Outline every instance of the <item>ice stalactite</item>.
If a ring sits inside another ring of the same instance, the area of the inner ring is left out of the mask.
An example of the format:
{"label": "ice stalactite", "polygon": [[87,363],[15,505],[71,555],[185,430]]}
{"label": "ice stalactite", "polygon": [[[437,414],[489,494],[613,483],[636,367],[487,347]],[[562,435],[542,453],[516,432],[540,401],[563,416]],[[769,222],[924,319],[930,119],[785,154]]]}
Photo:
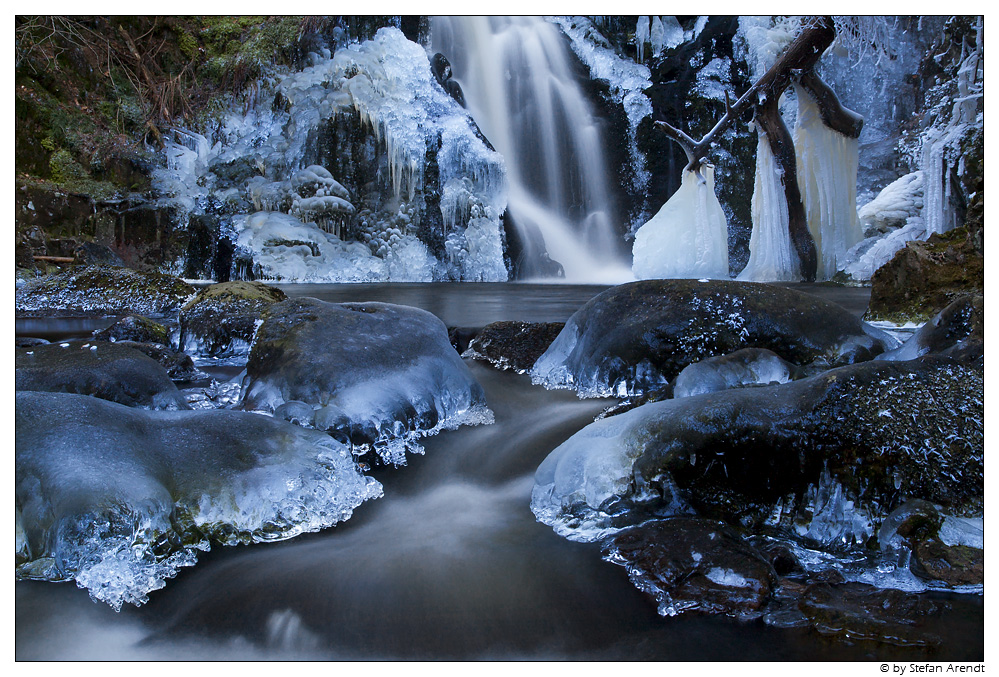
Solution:
{"label": "ice stalactite", "polygon": [[805,88],[795,83],[794,87],[798,102],[798,112],[794,133],[794,144],[797,156],[797,174],[807,215],[809,229],[815,242],[818,258],[817,279],[829,279],[843,266],[845,255],[862,237],[856,206],[856,185],[859,157],[859,138],[851,138],[825,125],[816,102]]}
{"label": "ice stalactite", "polygon": [[791,242],[788,227],[789,215],[782,182],[783,178],[766,136],[760,131],[757,152],[756,180],[752,202],[752,214],[753,228],[750,240],[750,257],[746,267],[736,278],[745,281],[795,281],[800,279],[799,262]]}
{"label": "ice stalactite", "polygon": [[699,278],[729,279],[729,272],[726,218],[714,190],[713,167],[703,164],[704,181],[696,173],[685,170],[679,188],[654,217],[637,231],[633,251],[634,256],[633,271],[638,279]]}

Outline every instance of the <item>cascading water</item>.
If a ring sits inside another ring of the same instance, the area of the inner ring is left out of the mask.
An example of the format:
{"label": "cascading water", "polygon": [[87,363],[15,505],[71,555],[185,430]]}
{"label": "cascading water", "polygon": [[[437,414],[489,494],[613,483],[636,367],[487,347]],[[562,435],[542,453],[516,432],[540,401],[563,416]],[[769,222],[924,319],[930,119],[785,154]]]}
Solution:
{"label": "cascading water", "polygon": [[508,213],[525,234],[536,228],[541,232],[549,255],[564,266],[566,280],[578,282],[622,282],[633,278],[621,252],[623,241],[614,231],[612,200],[598,126],[573,70],[570,51],[557,26],[535,17],[499,17],[469,16],[433,18],[433,50],[444,54],[451,62],[454,78],[459,81],[471,113],[487,138],[505,158],[509,180]]}

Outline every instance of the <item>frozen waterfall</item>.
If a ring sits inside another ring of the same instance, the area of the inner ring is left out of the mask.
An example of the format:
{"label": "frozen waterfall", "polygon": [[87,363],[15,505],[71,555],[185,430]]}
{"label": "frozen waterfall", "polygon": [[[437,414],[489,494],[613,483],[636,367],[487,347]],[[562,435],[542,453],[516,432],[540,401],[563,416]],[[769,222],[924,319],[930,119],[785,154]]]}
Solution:
{"label": "frozen waterfall", "polygon": [[539,228],[550,257],[563,265],[567,281],[616,283],[632,279],[631,272],[620,251],[623,243],[611,224],[612,196],[606,173],[599,128],[574,72],[568,44],[556,26],[537,17],[454,16],[433,18],[433,50],[444,54],[452,64],[454,78],[459,81],[470,111],[485,135],[506,160],[509,184],[508,211],[519,228]]}

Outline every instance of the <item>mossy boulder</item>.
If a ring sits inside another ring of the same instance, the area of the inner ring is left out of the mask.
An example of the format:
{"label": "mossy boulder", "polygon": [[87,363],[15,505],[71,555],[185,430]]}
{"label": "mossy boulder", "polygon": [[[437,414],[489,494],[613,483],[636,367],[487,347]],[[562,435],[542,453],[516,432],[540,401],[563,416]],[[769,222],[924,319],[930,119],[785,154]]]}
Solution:
{"label": "mossy boulder", "polygon": [[185,409],[189,408],[166,371],[158,362],[139,351],[119,344],[96,341],[68,341],[63,343],[42,345],[15,349],[15,390],[71,393],[91,396],[125,405],[158,409]]}
{"label": "mossy boulder", "polygon": [[898,344],[896,340],[866,324],[839,305],[793,289],[758,283],[716,280],[645,280],[616,286],[594,297],[575,313],[546,352],[537,360],[531,372],[533,380],[550,388],[572,388],[588,396],[631,396],[662,388],[692,362],[746,348],[764,348],[796,366],[812,365],[822,368],[865,361]]}
{"label": "mossy boulder", "polygon": [[262,315],[270,306],[287,298],[283,291],[259,282],[232,281],[206,286],[184,305],[180,312],[180,346],[186,352],[215,356],[233,353],[247,354]]}
{"label": "mossy boulder", "polygon": [[15,308],[20,316],[65,314],[102,315],[121,315],[138,314],[148,316],[162,316],[179,310],[183,303],[196,292],[193,287],[175,276],[154,272],[146,273],[125,268],[109,266],[88,266],[28,281],[17,290],[15,296]]}
{"label": "mossy boulder", "polygon": [[104,329],[93,332],[94,339],[106,342],[131,341],[136,342],[170,344],[170,334],[168,328],[164,325],[144,317],[136,315],[130,315],[121,319]]}
{"label": "mossy boulder", "polygon": [[871,300],[865,320],[885,320],[900,323],[911,321],[919,322],[927,320],[964,294],[984,294],[984,254],[981,228],[963,226],[943,234],[934,234],[926,241],[911,241],[872,276]]}
{"label": "mossy boulder", "polygon": [[563,322],[549,322],[537,323],[514,321],[502,321],[487,325],[471,340],[464,356],[487,362],[500,370],[512,369],[518,373],[526,373],[549,347],[564,326]]}

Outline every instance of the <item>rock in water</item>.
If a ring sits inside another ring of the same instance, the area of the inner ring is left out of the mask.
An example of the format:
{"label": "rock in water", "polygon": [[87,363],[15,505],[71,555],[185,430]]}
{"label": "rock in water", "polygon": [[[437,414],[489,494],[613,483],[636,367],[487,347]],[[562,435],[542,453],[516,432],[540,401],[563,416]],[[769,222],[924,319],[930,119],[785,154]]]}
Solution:
{"label": "rock in water", "polygon": [[348,449],[328,436],[264,416],[237,411],[171,412],[143,411],[89,397],[60,393],[18,392],[15,405],[16,578],[57,581],[74,580],[95,598],[119,609],[123,603],[143,604],[149,592],[162,587],[181,567],[194,565],[198,550],[208,550],[211,544],[241,544],[285,539],[346,520],[362,501],[381,496],[381,485],[360,473]]}
{"label": "rock in water", "polygon": [[626,567],[632,581],[637,587],[656,598],[661,616],[672,616],[689,611],[745,616],[758,612],[766,603],[777,578],[775,571],[765,558],[730,528],[721,523],[694,517],[676,517],[662,520],[653,520],[617,533],[604,544],[604,559]]}
{"label": "rock in water", "polygon": [[116,322],[107,328],[94,332],[93,336],[96,340],[109,342],[130,341],[141,343],[164,344],[170,344],[170,333],[166,326],[144,317],[136,315],[129,315]]}
{"label": "rock in water", "polygon": [[531,370],[533,381],[549,388],[574,388],[583,396],[628,396],[663,387],[687,365],[708,357],[730,353],[743,348],[766,348],[794,365],[835,366],[868,360],[898,343],[886,334],[865,324],[840,306],[801,292],[764,284],[732,281],[647,280],[616,286],[594,297],[569,319],[567,325]]}
{"label": "rock in water", "polygon": [[571,540],[594,540],[623,526],[638,523],[649,514],[664,515],[691,512],[749,529],[774,524],[818,547],[833,549],[864,545],[875,535],[879,523],[906,498],[921,498],[939,504],[958,517],[980,515],[983,507],[983,374],[945,358],[927,357],[907,362],[870,362],[836,369],[793,383],[727,391],[652,403],[588,425],[552,452],[537,469],[531,507],[540,520]]}
{"label": "rock in water", "polygon": [[158,409],[185,409],[189,408],[166,370],[158,361],[131,347],[99,341],[74,341],[15,349],[15,390],[24,391],[64,392],[90,396],[130,406]]}
{"label": "rock in water", "polygon": [[416,308],[380,303],[329,303],[310,298],[293,298],[269,307],[248,358],[242,405],[243,409],[273,411],[288,401],[304,402],[315,409],[315,427],[349,439],[360,454],[373,448],[384,463],[404,464],[406,451],[422,453],[416,439],[464,424],[492,423],[492,417],[482,389],[449,342],[446,326],[432,314]]}
{"label": "rock in water", "polygon": [[234,281],[211,285],[203,289],[180,310],[180,324],[181,328],[180,345],[185,352],[215,356],[235,353],[245,355],[248,351],[262,314],[271,305],[287,298],[283,291],[259,282]]}
{"label": "rock in water", "polygon": [[547,349],[565,325],[560,322],[533,323],[514,321],[502,321],[487,325],[470,341],[467,352],[463,356],[486,361],[501,370],[511,369],[521,374],[528,372],[537,360]]}
{"label": "rock in water", "polygon": [[119,315],[139,314],[149,316],[160,316],[177,311],[185,301],[195,293],[195,289],[179,278],[161,273],[145,273],[125,268],[110,266],[89,266],[31,280],[17,290],[15,298],[16,311],[19,315],[38,314],[55,311],[68,311],[88,314]]}
{"label": "rock in water", "polygon": [[984,297],[980,295],[967,295],[958,298],[918,329],[901,347],[881,355],[876,359],[891,360],[908,360],[927,354],[938,354],[952,357],[963,364],[984,369]]}

